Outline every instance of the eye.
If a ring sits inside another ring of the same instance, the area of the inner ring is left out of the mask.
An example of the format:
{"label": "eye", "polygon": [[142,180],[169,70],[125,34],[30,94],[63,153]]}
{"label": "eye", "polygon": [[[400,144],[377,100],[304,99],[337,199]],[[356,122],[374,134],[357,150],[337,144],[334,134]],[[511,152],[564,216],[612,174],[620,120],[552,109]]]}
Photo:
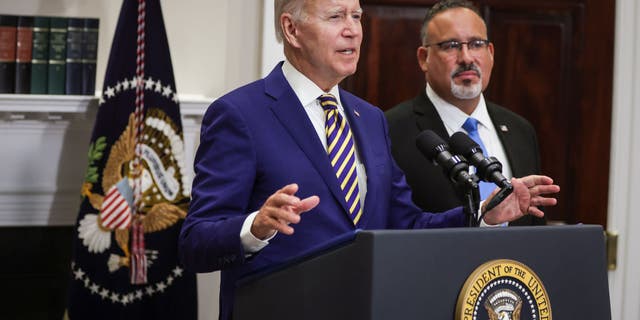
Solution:
{"label": "eye", "polygon": [[451,40],[453,41],[447,41],[439,43],[438,46],[439,46],[441,50],[446,51],[457,50],[459,49],[461,45],[460,42]]}
{"label": "eye", "polygon": [[353,15],[352,13],[352,18],[355,20],[361,20],[362,16],[362,13],[354,13]]}
{"label": "eye", "polygon": [[487,41],[478,39],[470,41],[469,40],[468,45],[469,49],[474,50],[481,49],[485,47],[487,43]]}

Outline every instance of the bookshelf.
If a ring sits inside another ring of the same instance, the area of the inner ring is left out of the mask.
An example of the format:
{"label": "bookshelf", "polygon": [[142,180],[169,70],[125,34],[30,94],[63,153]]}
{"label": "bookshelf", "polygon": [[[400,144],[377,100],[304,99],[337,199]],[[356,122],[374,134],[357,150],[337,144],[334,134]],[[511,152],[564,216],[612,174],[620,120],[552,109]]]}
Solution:
{"label": "bookshelf", "polygon": [[[97,96],[12,94],[0,94],[0,177],[0,226],[73,226],[78,213],[80,198],[79,193],[87,165],[87,150],[93,127],[98,104]],[[201,97],[181,99],[181,110],[186,159],[192,161],[198,142],[198,137],[202,116],[212,99]],[[188,166],[192,178],[192,163]]]}

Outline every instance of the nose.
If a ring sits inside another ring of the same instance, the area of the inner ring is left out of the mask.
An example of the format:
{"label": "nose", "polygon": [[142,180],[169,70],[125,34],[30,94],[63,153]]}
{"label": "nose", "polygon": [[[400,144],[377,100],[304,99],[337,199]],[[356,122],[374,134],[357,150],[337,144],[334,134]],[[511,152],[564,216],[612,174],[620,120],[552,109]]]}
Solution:
{"label": "nose", "polygon": [[463,62],[467,64],[471,62],[473,62],[473,56],[472,56],[467,43],[463,43],[460,48],[459,52],[458,53],[458,63]]}
{"label": "nose", "polygon": [[349,16],[345,21],[345,25],[343,33],[344,36],[349,37],[354,37],[358,36],[362,33],[362,29],[360,20],[355,18],[351,16]]}

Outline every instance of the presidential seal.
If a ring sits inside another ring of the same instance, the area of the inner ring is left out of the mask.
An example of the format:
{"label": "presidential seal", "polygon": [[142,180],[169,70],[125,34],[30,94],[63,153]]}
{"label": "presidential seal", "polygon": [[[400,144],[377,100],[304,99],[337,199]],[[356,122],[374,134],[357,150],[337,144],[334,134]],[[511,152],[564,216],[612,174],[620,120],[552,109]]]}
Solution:
{"label": "presidential seal", "polygon": [[500,259],[487,262],[478,267],[467,279],[459,295],[456,308],[455,320],[552,320],[551,305],[546,291],[541,280],[529,267],[518,261],[505,259]]}

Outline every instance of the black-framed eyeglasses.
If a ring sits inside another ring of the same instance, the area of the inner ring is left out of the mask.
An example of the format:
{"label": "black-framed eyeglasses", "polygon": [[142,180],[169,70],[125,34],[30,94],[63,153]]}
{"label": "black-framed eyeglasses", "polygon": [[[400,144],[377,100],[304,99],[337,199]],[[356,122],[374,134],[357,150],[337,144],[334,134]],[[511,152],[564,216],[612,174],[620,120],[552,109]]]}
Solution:
{"label": "black-framed eyeglasses", "polygon": [[457,52],[462,50],[462,45],[467,45],[468,50],[475,51],[486,48],[489,45],[490,41],[486,39],[475,39],[464,42],[455,40],[448,40],[433,44],[427,44],[423,46],[427,47],[432,46],[437,46],[441,50],[448,53],[452,53]]}

